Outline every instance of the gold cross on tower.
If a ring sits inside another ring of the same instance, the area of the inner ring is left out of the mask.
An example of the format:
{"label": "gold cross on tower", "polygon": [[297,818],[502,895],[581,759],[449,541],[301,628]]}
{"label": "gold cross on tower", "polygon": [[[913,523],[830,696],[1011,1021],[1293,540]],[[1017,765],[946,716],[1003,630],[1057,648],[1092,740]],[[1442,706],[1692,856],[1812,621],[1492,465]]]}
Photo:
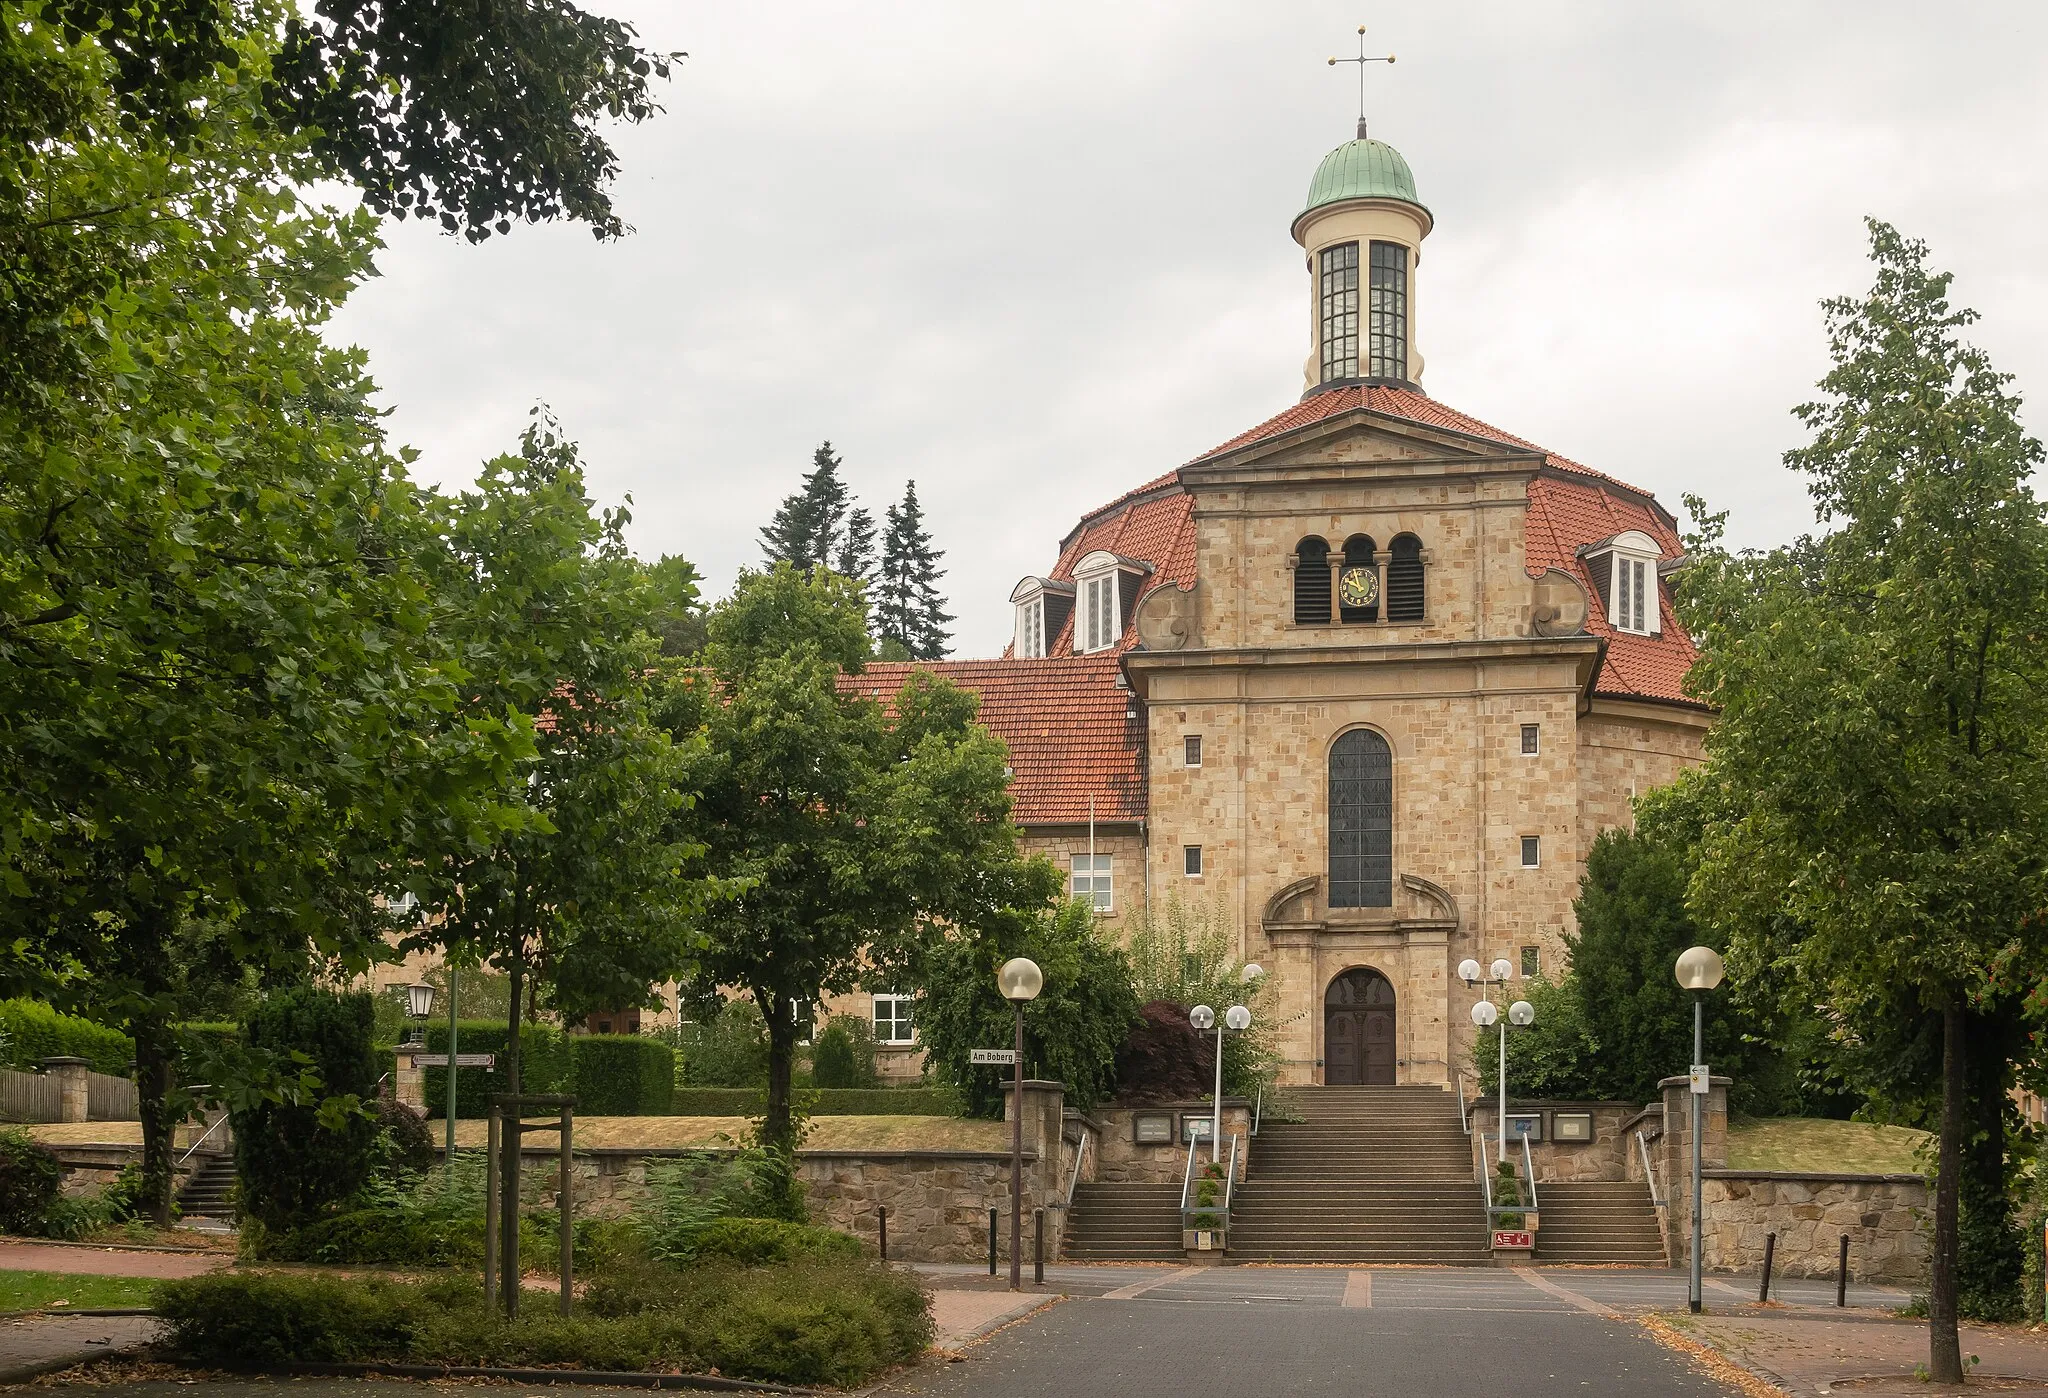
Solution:
{"label": "gold cross on tower", "polygon": [[1357,133],[1359,140],[1367,137],[1367,125],[1365,115],[1365,79],[1366,65],[1373,62],[1385,62],[1391,65],[1395,62],[1395,55],[1369,56],[1365,54],[1365,26],[1360,26],[1357,31],[1359,38],[1359,55],[1354,58],[1331,57],[1327,64],[1334,66],[1340,63],[1354,63],[1358,65],[1359,83],[1359,116]]}

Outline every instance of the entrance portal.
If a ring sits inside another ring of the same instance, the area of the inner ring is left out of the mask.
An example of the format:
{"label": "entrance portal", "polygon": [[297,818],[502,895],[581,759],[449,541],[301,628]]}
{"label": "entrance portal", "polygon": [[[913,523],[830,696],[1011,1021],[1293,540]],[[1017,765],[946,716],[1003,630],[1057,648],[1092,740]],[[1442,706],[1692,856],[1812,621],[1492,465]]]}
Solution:
{"label": "entrance portal", "polygon": [[1324,1082],[1329,1085],[1393,1085],[1396,1081],[1395,1026],[1395,994],[1387,977],[1376,971],[1359,967],[1332,980],[1325,997]]}

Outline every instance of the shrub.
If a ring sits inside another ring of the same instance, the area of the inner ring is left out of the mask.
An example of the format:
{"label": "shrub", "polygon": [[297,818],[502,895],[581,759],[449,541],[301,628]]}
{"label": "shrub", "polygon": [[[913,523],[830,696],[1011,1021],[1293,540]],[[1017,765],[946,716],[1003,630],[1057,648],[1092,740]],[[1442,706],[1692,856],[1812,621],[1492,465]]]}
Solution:
{"label": "shrub", "polygon": [[767,1080],[767,1032],[759,1010],[751,1000],[725,1001],[713,1014],[664,1032],[663,1037],[678,1051],[682,1084],[692,1087],[765,1088]]}
{"label": "shrub", "polygon": [[725,1258],[744,1265],[794,1261],[807,1257],[857,1258],[863,1253],[859,1239],[832,1229],[771,1219],[734,1217],[715,1220],[695,1235],[693,1252],[696,1259]]}
{"label": "shrub", "polygon": [[394,1180],[424,1172],[436,1163],[439,1153],[431,1126],[419,1111],[393,1098],[380,1098],[374,1108],[379,1135],[380,1172]]}
{"label": "shrub", "polygon": [[133,1040],[115,1030],[75,1016],[64,1014],[41,1002],[23,999],[0,1000],[0,1039],[7,1047],[0,1065],[33,1070],[45,1058],[67,1056],[87,1059],[93,1071],[125,1077],[134,1056]]}
{"label": "shrub", "polygon": [[[260,1100],[233,1113],[241,1212],[269,1231],[287,1231],[337,1211],[369,1182],[378,1160],[379,1123],[367,1113],[349,1111],[337,1125],[323,1124],[316,1104]],[[373,1010],[368,994],[338,995],[313,987],[296,987],[275,993],[252,1013],[247,1034],[253,1048],[307,1054],[320,1077],[326,1097],[368,1099],[374,1095],[377,1076],[372,1048]]]}
{"label": "shrub", "polygon": [[1213,1091],[1213,1049],[1191,1025],[1186,1008],[1169,1001],[1153,1000],[1140,1007],[1140,1020],[1131,1028],[1116,1056],[1118,1100],[1132,1104],[1196,1100]]}
{"label": "shrub", "polygon": [[[487,1116],[491,1098],[511,1091],[505,1070],[505,1047],[509,1037],[506,1023],[466,1020],[458,1022],[458,1053],[493,1053],[498,1056],[494,1067],[457,1069],[457,1117],[478,1120]],[[521,1091],[538,1094],[569,1091],[570,1071],[567,1038],[554,1026],[528,1023],[521,1026]],[[446,1068],[427,1068],[424,1074],[426,1116],[446,1118]],[[446,1022],[428,1027],[426,1042],[430,1052],[445,1053],[449,1044]]]}
{"label": "shrub", "polygon": [[569,1037],[570,1091],[578,1098],[576,1111],[582,1115],[668,1115],[671,1109],[675,1074],[674,1051],[656,1038],[633,1035],[590,1035]]}
{"label": "shrub", "polygon": [[[931,1087],[850,1089],[814,1089],[811,1115],[887,1115],[960,1116],[963,1108],[956,1090],[944,1085]],[[672,1113],[684,1116],[758,1116],[766,1102],[764,1089],[685,1087],[677,1090],[672,1100]]]}
{"label": "shrub", "polygon": [[169,1328],[169,1346],[186,1359],[229,1367],[264,1366],[295,1362],[348,1362],[407,1353],[418,1323],[412,1313],[415,1288],[377,1280],[219,1272],[166,1284],[158,1290],[155,1306]]}
{"label": "shrub", "polygon": [[786,1161],[761,1148],[751,1147],[729,1154],[698,1152],[648,1167],[649,1198],[634,1215],[645,1233],[649,1253],[657,1259],[682,1261],[695,1256],[700,1235],[714,1223],[729,1218],[776,1219],[801,1223],[801,1188],[792,1190]]}
{"label": "shrub", "polygon": [[872,1024],[862,1016],[839,1015],[832,1017],[816,1041],[812,1056],[812,1082],[818,1089],[872,1089],[877,1086],[876,1045]]}
{"label": "shrub", "polygon": [[[1277,1031],[1284,1022],[1277,977],[1269,972],[1247,984],[1233,926],[1214,898],[1184,899],[1171,892],[1160,910],[1136,909],[1126,917],[1125,941],[1137,993],[1144,1002],[1168,1002],[1185,1011],[1207,1003],[1220,1017],[1230,1005],[1243,1004],[1253,1012],[1249,1029],[1225,1036],[1223,1076],[1225,1094],[1252,1097],[1263,1088],[1270,1098],[1283,1059],[1277,1047]],[[1213,1075],[1213,1038],[1209,1037],[1210,1048],[1200,1056]],[[1194,1096],[1208,1096],[1213,1090],[1213,1080],[1207,1076]],[[1119,1075],[1119,1098],[1125,1096],[1125,1084]]]}
{"label": "shrub", "polygon": [[60,1198],[63,1168],[55,1155],[19,1128],[0,1128],[0,1232],[36,1236],[44,1234],[46,1221]]}

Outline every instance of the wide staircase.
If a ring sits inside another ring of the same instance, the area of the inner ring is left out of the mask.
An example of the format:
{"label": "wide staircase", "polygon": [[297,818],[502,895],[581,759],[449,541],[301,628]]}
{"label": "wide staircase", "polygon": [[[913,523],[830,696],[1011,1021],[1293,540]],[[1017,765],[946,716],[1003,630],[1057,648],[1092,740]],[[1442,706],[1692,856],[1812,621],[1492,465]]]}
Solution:
{"label": "wide staircase", "polygon": [[1577,1264],[1627,1264],[1656,1267],[1666,1266],[1658,1215],[1642,1181],[1539,1183],[1540,1225],[1537,1256],[1539,1262]]}
{"label": "wide staircase", "polygon": [[201,1216],[232,1222],[237,1212],[233,1201],[237,1175],[233,1155],[224,1153],[209,1158],[189,1177],[176,1197],[181,1214],[187,1217]]}
{"label": "wide staircase", "polygon": [[1290,1088],[1288,1095],[1303,1121],[1264,1124],[1253,1146],[1248,1172],[1233,1201],[1228,1248],[1233,1260],[1485,1265],[1492,1261],[1479,1186],[1473,1180],[1471,1141],[1461,1129],[1456,1099],[1440,1088],[1424,1086]]}
{"label": "wide staircase", "polygon": [[1181,1184],[1081,1184],[1075,1189],[1062,1256],[1072,1260],[1183,1260],[1180,1214]]}

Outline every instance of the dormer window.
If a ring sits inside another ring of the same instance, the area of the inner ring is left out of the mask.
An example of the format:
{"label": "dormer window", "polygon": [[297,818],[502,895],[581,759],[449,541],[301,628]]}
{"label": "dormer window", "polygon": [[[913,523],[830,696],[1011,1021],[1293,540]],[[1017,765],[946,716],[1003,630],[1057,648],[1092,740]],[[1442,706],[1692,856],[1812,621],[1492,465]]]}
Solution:
{"label": "dormer window", "polygon": [[1118,644],[1129,625],[1139,586],[1151,565],[1099,550],[1082,558],[1075,568],[1076,601],[1074,651],[1082,654],[1107,650]]}
{"label": "dormer window", "polygon": [[1019,658],[1041,658],[1047,655],[1052,642],[1058,635],[1073,607],[1075,585],[1030,576],[1019,583],[1011,595],[1015,610],[1012,653]]}
{"label": "dormer window", "polygon": [[1660,632],[1658,569],[1661,551],[1656,541],[1642,531],[1629,531],[1582,550],[1608,620],[1616,630],[1633,634],[1654,635]]}

